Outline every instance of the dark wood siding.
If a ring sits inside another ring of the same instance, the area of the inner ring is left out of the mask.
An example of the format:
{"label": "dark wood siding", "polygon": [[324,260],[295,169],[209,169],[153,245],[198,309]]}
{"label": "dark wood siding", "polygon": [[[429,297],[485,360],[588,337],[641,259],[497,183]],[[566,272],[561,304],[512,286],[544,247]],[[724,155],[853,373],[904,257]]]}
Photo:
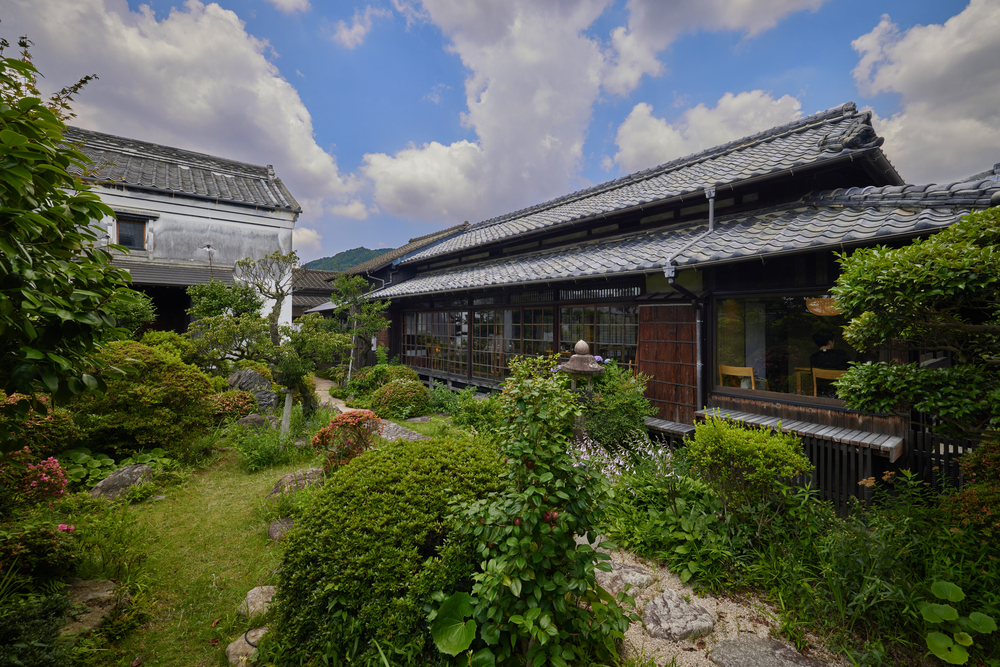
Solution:
{"label": "dark wood siding", "polygon": [[639,312],[639,370],[653,378],[648,382],[646,396],[657,410],[657,417],[670,421],[690,424],[694,422],[694,412],[696,408],[697,372],[696,309],[687,304],[642,306]]}

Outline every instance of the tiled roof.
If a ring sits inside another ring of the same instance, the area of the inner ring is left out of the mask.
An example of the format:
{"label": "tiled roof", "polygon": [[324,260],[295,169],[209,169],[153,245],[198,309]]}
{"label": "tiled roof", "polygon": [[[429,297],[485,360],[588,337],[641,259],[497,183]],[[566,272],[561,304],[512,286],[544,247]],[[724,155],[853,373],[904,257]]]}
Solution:
{"label": "tiled roof", "polygon": [[292,303],[294,307],[311,308],[321,305],[330,301],[329,296],[309,294],[301,294],[293,293],[292,298]]}
{"label": "tiled roof", "polygon": [[365,262],[350,268],[344,272],[349,275],[356,275],[377,270],[393,261],[416,251],[430,244],[461,232],[469,228],[469,222],[464,222],[458,225],[422,236],[410,239],[408,243],[394,250],[385,253]]}
{"label": "tiled roof", "polygon": [[1000,165],[988,179],[937,186],[912,186],[835,190],[814,194],[795,204],[717,218],[714,232],[686,248],[687,244],[707,231],[707,220],[688,223],[678,227],[646,231],[419,274],[412,279],[371,293],[373,299],[551,281],[648,272],[662,269],[667,259],[680,252],[673,260],[683,267],[813,249],[835,248],[867,241],[880,242],[893,237],[905,237],[949,226],[974,209],[1000,205]]}
{"label": "tiled roof", "polygon": [[320,291],[329,294],[333,291],[333,286],[329,281],[336,276],[338,272],[303,268],[293,270],[293,292],[304,291]]}
{"label": "tiled roof", "polygon": [[[403,260],[409,263],[498,241],[560,224],[661,201],[702,190],[707,186],[732,183],[781,171],[815,164],[846,155],[875,150],[884,142],[870,125],[870,112],[858,112],[853,102],[841,106],[641,172],[636,173],[529,208],[477,223],[464,233],[434,245]],[[888,176],[902,182],[894,171]]]}
{"label": "tiled roof", "polygon": [[80,145],[78,149],[93,161],[84,178],[95,182],[166,191],[179,196],[188,196],[250,206],[301,212],[300,207],[270,166],[258,166],[203,154],[68,126],[63,134],[67,141]]}
{"label": "tiled roof", "polygon": [[135,260],[116,255],[111,259],[114,266],[129,270],[134,285],[172,285],[187,286],[197,284],[207,283],[211,280],[218,280],[231,285],[234,281],[232,270],[227,268],[214,268],[198,264],[189,266],[179,263],[163,263]]}

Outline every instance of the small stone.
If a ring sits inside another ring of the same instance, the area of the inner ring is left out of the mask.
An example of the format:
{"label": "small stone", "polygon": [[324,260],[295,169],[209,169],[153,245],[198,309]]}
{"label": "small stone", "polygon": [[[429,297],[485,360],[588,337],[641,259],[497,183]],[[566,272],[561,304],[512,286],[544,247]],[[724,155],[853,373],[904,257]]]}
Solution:
{"label": "small stone", "polygon": [[264,430],[270,427],[271,423],[259,414],[253,413],[237,420],[237,423],[247,428],[251,428],[258,431]]}
{"label": "small stone", "polygon": [[423,416],[413,417],[406,420],[407,422],[416,423],[425,423],[429,422],[432,418],[428,415]]}
{"label": "small stone", "polygon": [[281,496],[282,494],[293,493],[308,486],[322,486],[325,480],[325,473],[323,468],[310,468],[300,470],[287,474],[275,483],[272,489],[267,495],[268,498],[276,498]]}
{"label": "small stone", "polygon": [[824,667],[824,662],[803,656],[776,639],[747,636],[722,641],[708,654],[709,660],[722,667]]}
{"label": "small stone", "polygon": [[166,499],[166,495],[154,495],[150,497],[153,500],[162,500]]}
{"label": "small stone", "polygon": [[701,637],[711,633],[714,628],[714,620],[710,613],[699,605],[686,601],[678,591],[667,590],[660,596],[651,601],[646,605],[643,615],[643,622],[650,637],[675,641],[683,639]]}
{"label": "small stone", "polygon": [[611,563],[612,571],[608,572],[599,570],[595,572],[597,583],[606,590],[616,596],[628,587],[633,591],[646,588],[655,581],[655,576],[646,569],[637,565],[618,563]]}
{"label": "small stone", "polygon": [[238,614],[244,618],[251,618],[265,613],[275,593],[275,586],[261,586],[250,590],[246,595],[245,599],[238,609]]}
{"label": "small stone", "polygon": [[236,667],[248,664],[249,658],[256,650],[256,645],[260,639],[267,632],[267,626],[252,629],[240,636],[227,647],[225,653],[230,665]]}
{"label": "small stone", "polygon": [[151,480],[152,474],[150,466],[143,464],[135,464],[120,468],[112,473],[106,478],[100,482],[89,492],[93,498],[102,497],[109,499],[113,499],[126,494],[131,487]]}
{"label": "small stone", "polygon": [[294,524],[294,519],[287,517],[273,521],[269,526],[268,533],[269,538],[274,541],[278,541],[282,539],[287,532],[291,529]]}

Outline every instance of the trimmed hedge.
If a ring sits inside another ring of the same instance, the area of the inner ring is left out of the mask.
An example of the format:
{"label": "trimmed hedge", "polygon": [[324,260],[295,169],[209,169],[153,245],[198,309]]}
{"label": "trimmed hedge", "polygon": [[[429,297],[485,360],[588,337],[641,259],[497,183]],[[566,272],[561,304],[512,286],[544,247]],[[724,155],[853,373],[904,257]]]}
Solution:
{"label": "trimmed hedge", "polygon": [[474,499],[501,488],[502,463],[496,450],[481,443],[448,438],[384,444],[358,457],[329,477],[313,505],[288,536],[274,608],[277,635],[283,645],[304,655],[319,655],[330,647],[345,651],[357,641],[359,646],[377,658],[373,641],[436,657],[437,651],[430,639],[423,608],[435,590],[469,590],[477,556],[470,541],[451,532],[446,521],[450,502]]}
{"label": "trimmed hedge", "polygon": [[348,384],[347,392],[360,398],[369,396],[379,388],[395,380],[406,380],[419,381],[419,377],[415,371],[407,366],[398,365],[378,364],[378,365],[362,368],[356,371]]}
{"label": "trimmed hedge", "polygon": [[405,379],[397,379],[375,390],[371,396],[371,409],[380,416],[404,418],[426,414],[429,409],[429,391],[419,380]]}

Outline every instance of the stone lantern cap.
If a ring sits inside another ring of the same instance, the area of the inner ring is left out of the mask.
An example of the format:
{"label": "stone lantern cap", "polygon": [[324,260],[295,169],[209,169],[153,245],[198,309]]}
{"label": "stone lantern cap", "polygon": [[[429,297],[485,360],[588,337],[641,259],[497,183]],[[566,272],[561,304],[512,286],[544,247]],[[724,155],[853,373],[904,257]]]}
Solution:
{"label": "stone lantern cap", "polygon": [[591,375],[595,375],[603,373],[605,369],[590,353],[589,346],[585,341],[579,340],[574,348],[574,353],[567,362],[559,366],[561,371],[573,374]]}

